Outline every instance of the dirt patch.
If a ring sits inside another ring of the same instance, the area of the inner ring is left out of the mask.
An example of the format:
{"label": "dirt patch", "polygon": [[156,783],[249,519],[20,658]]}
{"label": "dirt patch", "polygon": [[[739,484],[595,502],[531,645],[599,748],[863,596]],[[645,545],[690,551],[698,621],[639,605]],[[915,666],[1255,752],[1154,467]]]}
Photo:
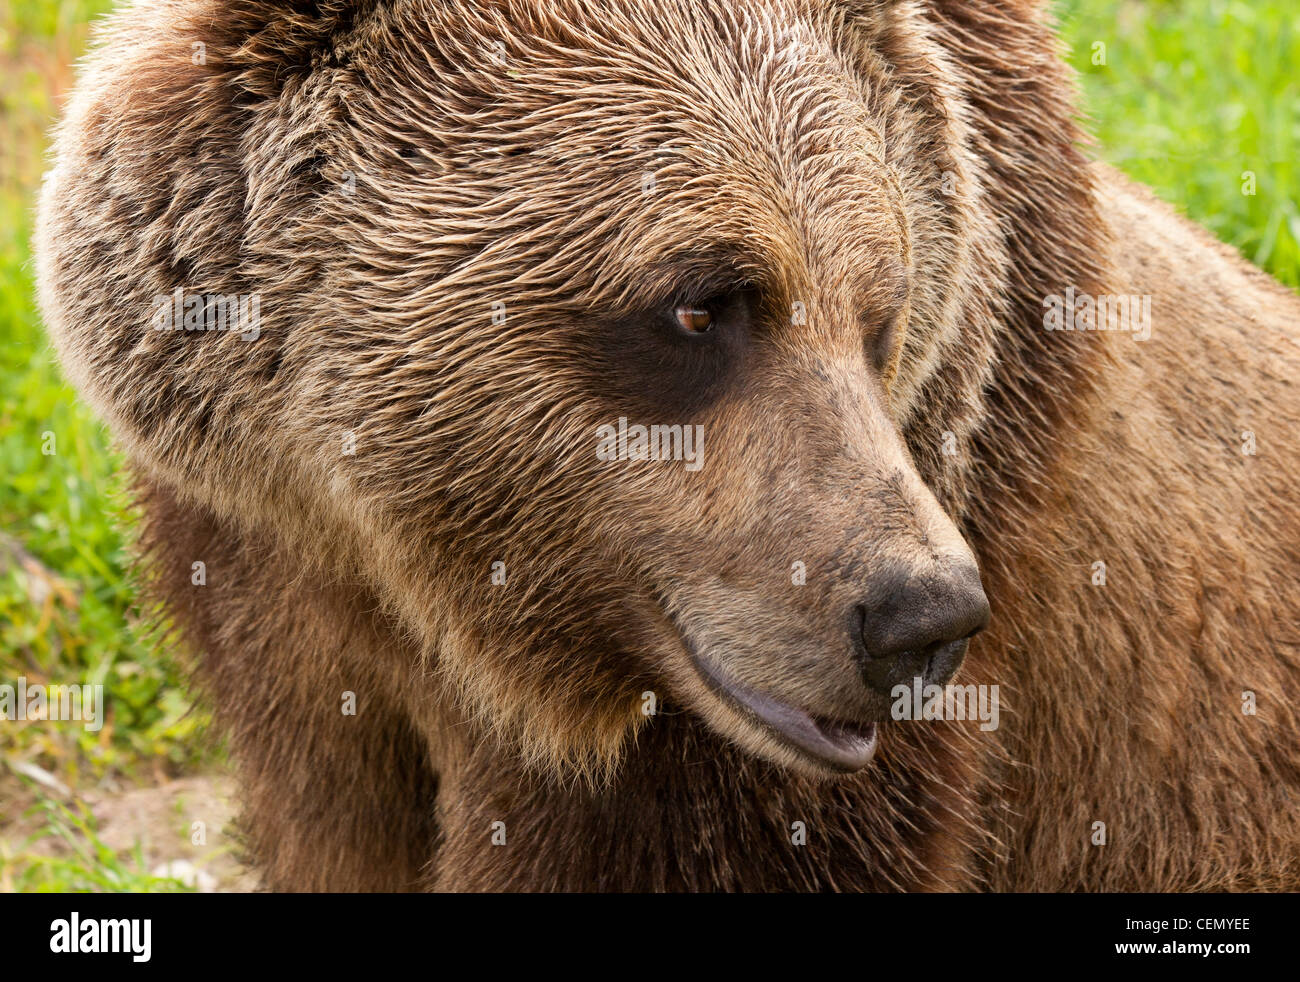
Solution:
{"label": "dirt patch", "polygon": [[216,892],[239,892],[257,889],[256,877],[237,860],[238,849],[230,823],[235,811],[233,781],[223,777],[191,777],[175,780],[161,786],[133,789],[116,794],[96,793],[86,796],[103,842],[116,850],[134,850],[138,841],[152,871],[164,864],[174,864],[178,876],[187,864],[199,873],[200,885]]}
{"label": "dirt patch", "polygon": [[[240,862],[231,820],[235,812],[233,780],[221,775],[185,777],[157,785],[113,790],[96,788],[75,792],[75,798],[90,809],[98,840],[134,866],[138,847],[146,871],[159,875],[170,875],[191,883],[203,892],[247,892],[259,889],[258,876]],[[36,793],[27,787],[15,794],[12,784],[4,796],[0,841],[7,852],[14,855],[59,856],[73,853],[67,843],[57,836],[38,836],[42,820],[40,812],[29,811],[36,802]],[[40,792],[67,803],[72,800],[53,788],[42,788]]]}

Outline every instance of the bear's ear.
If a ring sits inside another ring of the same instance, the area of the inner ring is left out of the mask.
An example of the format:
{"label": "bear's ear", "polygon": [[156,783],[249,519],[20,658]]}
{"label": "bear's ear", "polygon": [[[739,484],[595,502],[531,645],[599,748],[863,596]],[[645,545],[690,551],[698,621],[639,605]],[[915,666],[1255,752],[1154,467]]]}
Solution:
{"label": "bear's ear", "polygon": [[906,0],[837,0],[835,6],[850,19],[871,17],[888,11],[901,5]]}
{"label": "bear's ear", "polygon": [[[835,5],[851,20],[858,18],[867,18],[889,12],[913,0],[837,0]],[[951,16],[959,16],[964,8],[978,6],[969,0],[919,0],[918,5],[922,14],[930,12]],[[1052,0],[1013,0],[1010,10],[1000,15],[1013,19],[1037,19],[1043,10],[1050,6]]]}
{"label": "bear's ear", "polygon": [[[834,0],[830,7],[835,17],[849,34],[864,41],[881,33],[890,33],[906,0]],[[921,3],[921,16],[925,16],[929,3]]]}
{"label": "bear's ear", "polygon": [[219,50],[226,52],[225,61],[236,69],[235,83],[255,98],[272,97],[282,89],[287,79],[304,74],[323,62],[342,63],[344,43],[362,21],[381,12],[392,0],[219,0],[223,15],[214,22],[205,21],[201,26],[215,33]]}

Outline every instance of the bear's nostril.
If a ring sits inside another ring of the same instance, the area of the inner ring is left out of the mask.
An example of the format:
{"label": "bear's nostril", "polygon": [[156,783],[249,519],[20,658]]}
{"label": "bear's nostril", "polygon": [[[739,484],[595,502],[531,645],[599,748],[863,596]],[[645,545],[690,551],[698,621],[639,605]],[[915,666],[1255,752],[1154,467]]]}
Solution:
{"label": "bear's nostril", "polygon": [[897,684],[907,684],[919,676],[928,684],[942,684],[954,675],[963,660],[969,639],[987,625],[990,609],[974,566],[964,564],[940,576],[904,576],[881,581],[870,593],[867,600],[854,606],[850,620],[858,666],[866,685],[874,691],[887,696]]}
{"label": "bear's nostril", "polygon": [[862,647],[866,636],[867,613],[864,604],[857,604],[852,608],[849,625],[850,635],[853,648],[859,657],[866,656],[870,654]]}

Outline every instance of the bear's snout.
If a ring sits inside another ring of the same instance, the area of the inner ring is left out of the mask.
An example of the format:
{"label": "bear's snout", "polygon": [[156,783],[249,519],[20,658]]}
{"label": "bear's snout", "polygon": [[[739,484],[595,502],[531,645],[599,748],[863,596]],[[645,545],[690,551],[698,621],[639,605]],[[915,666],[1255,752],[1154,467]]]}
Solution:
{"label": "bear's snout", "polygon": [[862,680],[876,694],[888,697],[897,685],[910,685],[916,677],[925,685],[942,685],[952,678],[961,664],[970,638],[987,626],[991,612],[974,563],[961,561],[939,573],[890,573],[871,586],[863,600],[851,609],[849,619],[851,644]]}

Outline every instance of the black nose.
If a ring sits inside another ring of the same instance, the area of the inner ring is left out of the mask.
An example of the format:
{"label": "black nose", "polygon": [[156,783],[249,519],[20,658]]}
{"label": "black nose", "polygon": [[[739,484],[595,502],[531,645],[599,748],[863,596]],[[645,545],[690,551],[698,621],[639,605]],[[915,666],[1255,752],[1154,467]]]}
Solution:
{"label": "black nose", "polygon": [[850,622],[859,668],[868,687],[881,695],[890,696],[894,687],[920,677],[924,684],[944,684],[954,675],[963,660],[969,638],[986,627],[991,612],[974,565],[963,564],[941,573],[918,575],[896,575],[883,579],[851,613]]}

